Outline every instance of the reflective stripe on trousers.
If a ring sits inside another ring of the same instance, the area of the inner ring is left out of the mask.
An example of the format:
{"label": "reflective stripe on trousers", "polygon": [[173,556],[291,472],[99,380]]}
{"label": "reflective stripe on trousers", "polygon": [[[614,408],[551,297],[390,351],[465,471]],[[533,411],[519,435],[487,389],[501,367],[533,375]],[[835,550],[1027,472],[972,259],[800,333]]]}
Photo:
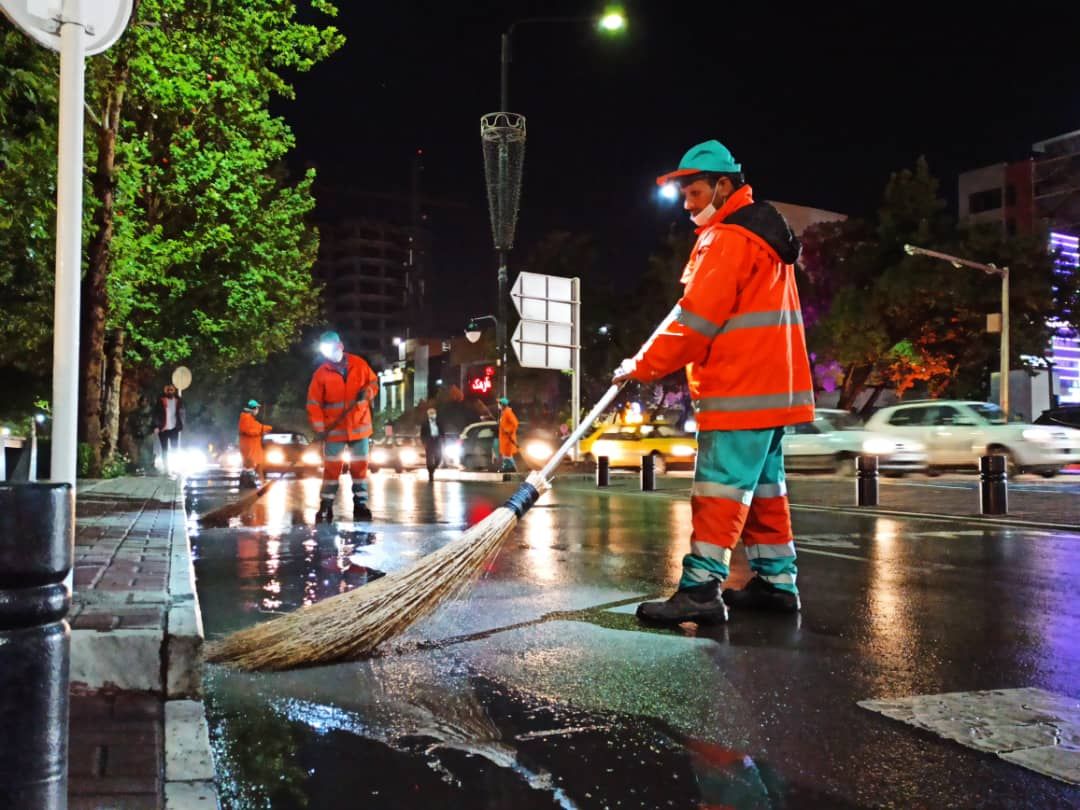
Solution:
{"label": "reflective stripe on trousers", "polygon": [[722,582],[729,575],[731,551],[742,536],[751,569],[765,580],[784,590],[796,592],[796,556],[791,526],[781,447],[783,427],[758,430],[702,431],[698,433],[698,453],[691,499],[693,530],[690,553],[683,558],[682,588],[716,579]]}
{"label": "reflective stripe on trousers", "polygon": [[367,503],[368,491],[367,473],[368,467],[369,439],[361,439],[350,442],[326,442],[324,450],[323,480],[320,494],[322,499],[335,499],[339,489],[339,479],[345,467],[344,452],[348,449],[350,458],[348,467],[352,482],[352,496],[363,503]]}

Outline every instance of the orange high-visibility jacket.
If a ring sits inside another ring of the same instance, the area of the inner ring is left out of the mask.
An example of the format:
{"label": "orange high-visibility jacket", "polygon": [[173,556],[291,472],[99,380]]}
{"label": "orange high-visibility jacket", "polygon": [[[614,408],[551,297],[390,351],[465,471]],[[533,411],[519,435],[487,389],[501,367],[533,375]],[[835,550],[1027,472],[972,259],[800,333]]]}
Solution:
{"label": "orange high-visibility jacket", "polygon": [[[377,377],[366,361],[354,354],[345,354],[340,365],[327,360],[314,373],[308,390],[307,411],[312,428],[318,433],[329,431],[326,441],[342,443],[367,438],[373,434],[370,402],[378,395],[379,386]],[[354,402],[353,408],[342,417],[346,406]]]}
{"label": "orange high-visibility jacket", "polygon": [[793,264],[798,259],[799,243],[781,215],[770,204],[753,202],[751,187],[744,185],[733,193],[711,220],[697,231],[698,237],[682,277],[684,294],[655,337],[639,350],[631,378],[649,383],[685,366],[699,430],[760,429],[812,421],[814,414],[813,385]]}
{"label": "orange high-visibility jacket", "polygon": [[264,457],[262,443],[262,435],[272,430],[271,426],[260,423],[251,411],[245,410],[240,415],[238,426],[239,440],[239,447],[245,468],[262,464]]}
{"label": "orange high-visibility jacket", "polygon": [[501,412],[499,424],[499,452],[502,457],[511,457],[516,454],[518,447],[516,434],[519,424],[517,417],[509,406],[504,406]]}

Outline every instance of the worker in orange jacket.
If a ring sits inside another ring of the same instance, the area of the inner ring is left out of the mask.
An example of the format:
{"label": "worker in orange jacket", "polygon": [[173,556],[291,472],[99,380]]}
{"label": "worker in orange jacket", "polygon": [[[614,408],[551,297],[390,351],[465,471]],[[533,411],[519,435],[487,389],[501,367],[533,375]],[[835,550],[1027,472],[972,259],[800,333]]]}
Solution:
{"label": "worker in orange jacket", "polygon": [[[698,452],[691,498],[693,534],[677,592],[667,601],[640,604],[637,616],[653,622],[726,622],[729,608],[797,612],[801,606],[796,581],[797,569],[781,446],[785,425],[813,421],[813,386],[793,268],[801,247],[783,217],[769,203],[754,202],[751,189],[729,150],[714,139],[690,148],[676,170],[657,179],[658,184],[678,183],[698,237],[682,276],[685,294],[654,336],[616,371],[613,381],[653,382],[685,366],[698,429]],[[753,577],[744,588],[720,590],[729,573],[731,551],[742,536]]]}
{"label": "worker in orange jacket", "polygon": [[502,397],[497,401],[501,408],[499,423],[499,434],[498,438],[502,472],[517,472],[514,457],[518,451],[517,432],[519,422],[506,397]]}
{"label": "worker in orange jacket", "polygon": [[248,401],[239,418],[238,428],[239,438],[239,447],[242,458],[241,486],[257,486],[258,482],[264,475],[264,456],[262,442],[263,435],[271,431],[273,427],[259,422],[257,418],[260,407],[259,402],[253,399]]}
{"label": "worker in orange jacket", "polygon": [[317,520],[331,521],[333,517],[333,504],[336,499],[347,450],[352,487],[354,521],[371,520],[372,514],[368,504],[368,486],[367,481],[369,446],[372,433],[372,403],[379,391],[378,378],[367,362],[359,356],[345,353],[343,344],[337,332],[325,332],[320,339],[320,351],[325,359],[312,376],[307,395],[307,413],[317,439],[325,442],[323,480],[320,494],[321,502]]}

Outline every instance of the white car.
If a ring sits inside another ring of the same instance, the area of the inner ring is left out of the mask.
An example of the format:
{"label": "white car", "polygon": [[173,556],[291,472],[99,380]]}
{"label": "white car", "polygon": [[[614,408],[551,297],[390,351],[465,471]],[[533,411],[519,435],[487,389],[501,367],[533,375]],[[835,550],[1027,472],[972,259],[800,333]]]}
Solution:
{"label": "white car", "polygon": [[887,431],[926,443],[931,467],[965,467],[978,469],[979,457],[986,454],[1003,454],[1008,457],[1010,471],[1015,474],[1030,471],[1049,477],[1060,471],[1065,465],[1080,462],[1080,430],[1056,426],[1038,426],[1026,423],[1007,422],[999,406],[987,402],[931,400],[895,405],[881,409],[868,420],[868,427]]}
{"label": "white car", "polygon": [[792,471],[807,470],[829,470],[845,475],[854,475],[857,455],[877,455],[879,471],[889,476],[925,471],[928,459],[925,446],[919,440],[867,429],[853,416],[845,411],[818,408],[813,422],[787,426],[782,441],[785,468]]}

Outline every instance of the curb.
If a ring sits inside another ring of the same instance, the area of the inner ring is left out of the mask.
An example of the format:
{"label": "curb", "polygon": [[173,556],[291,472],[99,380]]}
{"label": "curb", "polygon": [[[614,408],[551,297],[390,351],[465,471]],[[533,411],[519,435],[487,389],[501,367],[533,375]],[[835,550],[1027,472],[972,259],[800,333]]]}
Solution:
{"label": "curb", "polygon": [[169,582],[170,603],[167,618],[166,640],[162,650],[165,685],[165,755],[164,804],[166,810],[207,810],[220,807],[215,784],[215,771],[202,692],[202,652],[204,633],[195,581],[190,539],[187,528],[183,483],[179,482],[173,511]]}

